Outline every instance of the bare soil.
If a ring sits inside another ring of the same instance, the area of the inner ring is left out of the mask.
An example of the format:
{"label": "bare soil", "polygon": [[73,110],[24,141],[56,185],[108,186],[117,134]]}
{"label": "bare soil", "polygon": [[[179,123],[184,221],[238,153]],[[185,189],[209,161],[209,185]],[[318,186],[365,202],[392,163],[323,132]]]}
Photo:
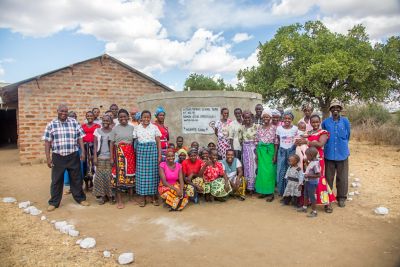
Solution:
{"label": "bare soil", "polygon": [[[76,238],[67,237],[54,230],[50,223],[40,221],[40,216],[36,217],[23,214],[16,204],[0,203],[0,257],[2,266],[114,266],[119,253],[133,251],[136,257],[135,266],[334,266],[400,266],[400,177],[400,148],[384,146],[372,146],[365,143],[353,142],[351,146],[350,171],[354,175],[349,179],[360,178],[362,187],[351,191],[358,190],[360,194],[347,203],[346,209],[335,206],[333,214],[327,214],[320,208],[318,217],[313,219],[297,213],[292,207],[281,206],[278,200],[268,203],[255,197],[246,199],[243,203],[232,198],[226,203],[204,203],[187,206],[184,211],[172,213],[165,208],[148,205],[143,209],[129,202],[123,210],[117,210],[115,206],[107,204],[99,206],[92,195],[88,192],[88,200],[93,204],[89,207],[82,207],[76,204],[70,195],[64,196],[62,206],[54,212],[45,212],[49,196],[50,170],[46,165],[20,166],[18,162],[18,154],[16,149],[0,149],[0,197],[12,196],[21,201],[30,200],[51,220],[65,220],[76,225],[82,236],[94,237],[97,242],[96,249],[84,250],[75,245]],[[375,215],[373,209],[379,206],[386,206],[391,212],[386,216]],[[106,249],[113,252],[112,259],[103,259],[102,252]]]}

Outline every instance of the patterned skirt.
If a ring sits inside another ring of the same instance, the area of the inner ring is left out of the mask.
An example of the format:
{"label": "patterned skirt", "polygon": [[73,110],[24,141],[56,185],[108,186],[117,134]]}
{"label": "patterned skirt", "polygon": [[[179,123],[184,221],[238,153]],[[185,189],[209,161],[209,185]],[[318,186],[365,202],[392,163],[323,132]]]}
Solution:
{"label": "patterned skirt", "polygon": [[129,189],[134,187],[135,183],[135,156],[133,146],[131,143],[121,143],[115,146],[115,154],[114,152],[115,157],[114,161],[115,163],[112,169],[112,174],[111,185],[112,189],[123,190]]}
{"label": "patterned skirt", "polygon": [[[166,204],[171,207],[172,210],[177,210],[179,211],[183,209],[188,203],[189,195],[188,197],[184,189],[183,196],[181,197],[178,196],[177,191],[171,189],[171,188],[164,186],[161,181],[158,187],[158,191],[160,195],[161,198],[164,199]],[[180,186],[179,182],[178,182],[173,185],[177,190]]]}
{"label": "patterned skirt", "polygon": [[97,197],[103,197],[107,196],[112,197],[110,180],[111,176],[111,168],[109,159],[98,159],[98,164],[96,168],[96,177],[94,180],[93,194]]}
{"label": "patterned skirt", "polygon": [[231,146],[229,140],[227,138],[219,137],[217,143],[217,151],[220,158],[225,159],[226,155],[226,151],[231,148]]}
{"label": "patterned skirt", "polygon": [[211,193],[212,196],[217,197],[224,197],[228,195],[232,190],[232,189],[229,182],[228,185],[229,188],[227,192],[225,189],[225,182],[224,178],[216,178],[218,179],[211,181],[213,182],[208,182],[204,183],[204,192],[207,193]]}
{"label": "patterned skirt", "polygon": [[240,178],[236,176],[236,177],[230,180],[233,184],[239,183],[239,187],[233,191],[233,188],[231,194],[234,196],[245,197],[247,182],[246,178],[242,176],[241,178]]}
{"label": "patterned skirt", "polygon": [[256,169],[255,156],[255,152],[256,146],[254,141],[247,141],[243,143],[242,157],[243,159],[244,176],[246,177],[247,181],[247,186],[248,190],[254,190],[255,186]]}
{"label": "patterned skirt", "polygon": [[160,181],[158,167],[158,153],[157,146],[155,142],[150,142],[146,143],[137,143],[137,154],[136,165],[137,169],[136,174],[136,193],[140,195],[153,195],[157,194],[157,188]]}

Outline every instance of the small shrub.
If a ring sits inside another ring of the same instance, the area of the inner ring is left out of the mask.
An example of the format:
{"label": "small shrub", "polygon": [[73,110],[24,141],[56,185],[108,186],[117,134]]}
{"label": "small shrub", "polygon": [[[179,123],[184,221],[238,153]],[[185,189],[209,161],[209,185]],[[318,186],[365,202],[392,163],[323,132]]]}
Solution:
{"label": "small shrub", "polygon": [[346,113],[350,121],[354,126],[358,125],[369,124],[382,125],[390,121],[391,117],[389,111],[382,106],[378,104],[366,104],[368,105],[356,106],[351,106],[347,108]]}

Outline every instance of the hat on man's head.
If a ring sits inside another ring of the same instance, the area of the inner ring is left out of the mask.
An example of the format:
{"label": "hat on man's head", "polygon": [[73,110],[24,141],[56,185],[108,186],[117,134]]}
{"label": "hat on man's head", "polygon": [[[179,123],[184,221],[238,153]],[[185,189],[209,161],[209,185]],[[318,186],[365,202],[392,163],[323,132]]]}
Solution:
{"label": "hat on man's head", "polygon": [[339,106],[343,111],[343,106],[341,102],[339,100],[335,99],[333,100],[332,101],[330,105],[329,110],[333,107],[335,106]]}

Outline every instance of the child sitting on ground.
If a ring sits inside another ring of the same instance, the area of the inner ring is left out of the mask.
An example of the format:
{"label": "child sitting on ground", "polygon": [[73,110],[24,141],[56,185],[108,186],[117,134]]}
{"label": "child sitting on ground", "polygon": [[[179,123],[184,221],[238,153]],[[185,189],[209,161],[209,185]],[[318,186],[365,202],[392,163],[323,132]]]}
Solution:
{"label": "child sitting on ground", "polygon": [[[296,146],[296,155],[300,156],[299,157],[298,167],[300,167],[303,172],[304,170],[304,160],[306,159],[305,155],[305,151],[306,151],[308,147],[306,144],[303,144],[299,146]],[[298,134],[295,139],[300,139],[309,137],[306,131],[306,123],[302,121],[301,120],[298,124]]]}
{"label": "child sitting on ground", "polygon": [[300,159],[298,155],[294,154],[288,157],[290,158],[288,159],[290,167],[288,169],[284,178],[289,181],[288,182],[283,195],[283,201],[284,205],[289,205],[290,201],[291,201],[293,206],[297,206],[298,200],[298,199],[301,195],[301,186],[303,183],[304,175],[302,170],[298,165],[298,163]]}
{"label": "child sitting on ground", "polygon": [[[321,169],[318,157],[318,150],[314,147],[310,147],[305,152],[307,159],[309,163],[306,169],[304,177],[305,178],[304,193],[304,203],[307,203],[307,199],[311,202],[311,206],[312,210],[308,217],[317,217],[316,204],[316,189],[318,185]],[[307,212],[307,206],[304,206],[298,209],[299,212]]]}

